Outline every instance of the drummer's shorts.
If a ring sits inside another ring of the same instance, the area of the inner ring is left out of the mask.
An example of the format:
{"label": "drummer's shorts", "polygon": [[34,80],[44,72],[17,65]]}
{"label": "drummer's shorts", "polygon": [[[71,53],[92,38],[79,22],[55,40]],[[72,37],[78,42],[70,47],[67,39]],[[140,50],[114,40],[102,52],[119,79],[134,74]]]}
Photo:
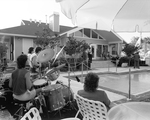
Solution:
{"label": "drummer's shorts", "polygon": [[32,91],[27,90],[24,94],[20,95],[17,95],[13,94],[13,97],[18,100],[23,101],[27,101],[32,99],[35,98],[36,94],[36,90],[34,89],[30,90]]}

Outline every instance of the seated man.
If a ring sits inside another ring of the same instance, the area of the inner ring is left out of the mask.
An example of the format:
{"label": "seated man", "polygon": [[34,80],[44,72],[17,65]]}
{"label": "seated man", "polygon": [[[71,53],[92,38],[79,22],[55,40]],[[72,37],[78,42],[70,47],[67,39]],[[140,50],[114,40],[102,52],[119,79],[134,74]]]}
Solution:
{"label": "seated man", "polygon": [[37,94],[42,91],[42,88],[36,89],[31,89],[32,87],[32,83],[30,79],[30,73],[25,67],[27,63],[28,65],[28,59],[27,55],[24,54],[20,55],[17,59],[17,69],[12,73],[9,83],[9,87],[12,88],[13,92],[13,97],[18,100],[23,101],[27,101],[33,99],[36,95]]}
{"label": "seated man", "polygon": [[92,73],[88,73],[85,78],[84,84],[84,88],[83,90],[79,90],[78,93],[79,95],[90,100],[99,101],[103,103],[104,103],[107,108],[107,110],[108,110],[115,105],[113,103],[112,104],[108,97],[106,93],[104,92],[106,91],[98,90],[97,91],[99,80],[99,78],[97,74],[90,72]]}

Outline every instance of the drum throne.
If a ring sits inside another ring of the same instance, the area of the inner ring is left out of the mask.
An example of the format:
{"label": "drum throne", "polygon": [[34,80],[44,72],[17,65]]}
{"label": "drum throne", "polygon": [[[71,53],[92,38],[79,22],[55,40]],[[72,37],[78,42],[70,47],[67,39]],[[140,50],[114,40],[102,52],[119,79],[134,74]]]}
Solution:
{"label": "drum throne", "polygon": [[24,113],[26,113],[27,112],[29,108],[27,107],[27,103],[32,102],[32,100],[22,101],[18,100],[14,98],[14,105],[19,107],[14,114],[15,119],[16,117],[19,118],[23,117]]}

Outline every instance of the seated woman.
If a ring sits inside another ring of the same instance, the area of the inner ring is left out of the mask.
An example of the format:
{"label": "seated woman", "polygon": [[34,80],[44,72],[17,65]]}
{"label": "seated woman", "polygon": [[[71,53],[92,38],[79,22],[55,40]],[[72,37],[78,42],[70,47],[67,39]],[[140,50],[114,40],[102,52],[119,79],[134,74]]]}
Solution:
{"label": "seated woman", "polygon": [[42,91],[42,88],[36,89],[31,89],[32,87],[32,83],[30,79],[30,73],[25,67],[27,63],[28,65],[28,59],[27,55],[23,54],[21,55],[17,58],[17,69],[14,71],[13,72],[11,76],[11,78],[9,82],[9,87],[12,88],[13,92],[13,97],[18,100],[23,101],[27,101],[33,99],[36,95],[37,94]]}
{"label": "seated woman", "polygon": [[107,108],[108,111],[111,107],[115,106],[114,105],[109,99],[106,93],[104,92],[106,91],[98,90],[97,91],[99,80],[99,78],[97,74],[91,72],[87,74],[85,78],[84,84],[84,88],[83,90],[79,90],[77,93],[81,96],[90,100],[99,101],[103,103],[104,103]]}

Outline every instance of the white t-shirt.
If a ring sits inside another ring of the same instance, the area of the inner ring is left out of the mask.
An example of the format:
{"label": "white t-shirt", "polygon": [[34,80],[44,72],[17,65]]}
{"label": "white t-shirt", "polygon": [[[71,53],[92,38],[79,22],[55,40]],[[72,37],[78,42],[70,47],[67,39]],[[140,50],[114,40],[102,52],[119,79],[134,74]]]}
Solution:
{"label": "white t-shirt", "polygon": [[33,57],[38,55],[35,54],[37,53],[32,53],[34,54],[31,54],[29,58],[30,62],[30,64],[29,64],[31,68],[33,67],[32,62]]}
{"label": "white t-shirt", "polygon": [[27,54],[28,58],[28,62],[30,67],[31,67],[31,63],[30,59],[31,55],[30,53]]}

